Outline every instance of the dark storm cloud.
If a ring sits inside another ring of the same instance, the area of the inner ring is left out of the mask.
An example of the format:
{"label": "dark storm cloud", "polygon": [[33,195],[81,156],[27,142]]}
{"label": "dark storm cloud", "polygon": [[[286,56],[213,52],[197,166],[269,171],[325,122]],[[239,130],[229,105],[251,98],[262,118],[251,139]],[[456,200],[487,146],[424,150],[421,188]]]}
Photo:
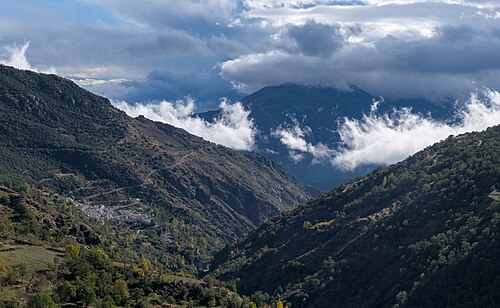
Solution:
{"label": "dark storm cloud", "polygon": [[212,50],[216,53],[226,55],[232,57],[236,57],[250,52],[251,51],[244,43],[229,39],[223,33],[218,36],[214,36],[209,39],[209,45]]}
{"label": "dark storm cloud", "polygon": [[121,98],[131,102],[140,102],[154,100],[154,101],[161,100],[167,97],[172,100],[183,99],[187,96],[191,96],[196,97],[197,102],[205,108],[216,108],[221,97],[226,97],[230,99],[234,99],[239,97],[232,88],[230,82],[221,79],[215,71],[181,74],[177,74],[167,71],[153,71],[143,80],[136,80],[122,83],[121,85],[130,91]]}
{"label": "dark storm cloud", "polygon": [[147,56],[156,56],[178,54],[208,54],[209,51],[206,45],[205,41],[191,36],[183,31],[172,30],[168,32],[160,34],[155,34],[149,37],[141,36],[136,37],[127,41],[128,49],[131,53],[142,57]]}
{"label": "dark storm cloud", "polygon": [[[305,24],[300,26],[292,25],[287,30],[287,36],[297,44],[298,51],[308,56],[329,56],[345,44],[347,38],[347,34],[342,32],[339,25],[331,25],[319,24],[314,21],[309,21]],[[348,33],[354,30],[348,29]]]}
{"label": "dark storm cloud", "polygon": [[478,73],[484,70],[500,69],[500,36],[497,34],[500,27],[492,28],[487,27],[479,29],[467,26],[459,26],[455,27],[445,27],[438,30],[440,34],[430,39],[402,44],[396,40],[389,38],[380,42],[379,46],[386,44],[385,51],[391,51],[392,57],[401,59],[406,62],[401,66],[412,71],[421,72],[463,74]]}
{"label": "dark storm cloud", "polygon": [[411,0],[393,0],[338,1],[318,0],[190,0],[182,1],[82,0],[71,2],[47,1],[14,1],[0,0],[0,42],[3,46],[31,42],[26,54],[32,66],[41,69],[55,67],[59,74],[78,80],[82,84],[107,96],[140,100],[163,98],[170,99],[191,95],[205,101],[229,94],[228,85],[234,84],[236,90],[247,92],[269,85],[286,82],[331,84],[339,86],[350,82],[379,95],[432,97],[454,96],[480,86],[500,88],[500,16],[499,1]]}

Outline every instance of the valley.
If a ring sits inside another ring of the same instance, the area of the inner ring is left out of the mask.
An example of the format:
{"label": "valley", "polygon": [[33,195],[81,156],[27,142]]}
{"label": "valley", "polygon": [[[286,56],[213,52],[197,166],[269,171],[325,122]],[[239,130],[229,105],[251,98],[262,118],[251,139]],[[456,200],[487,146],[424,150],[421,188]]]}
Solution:
{"label": "valley", "polygon": [[[279,131],[285,129],[292,131],[301,130],[303,142],[322,145],[332,149],[337,149],[342,143],[338,131],[345,118],[354,119],[361,119],[372,112],[373,103],[379,100],[377,111],[381,114],[391,112],[395,108],[410,108],[417,114],[431,114],[434,119],[447,119],[453,116],[453,101],[434,102],[426,100],[411,100],[399,99],[385,100],[381,97],[375,96],[354,85],[350,85],[345,89],[337,89],[333,87],[314,85],[309,86],[287,83],[282,85],[266,87],[241,99],[241,103],[250,113],[249,117],[254,120],[258,133],[256,144],[258,151],[269,159],[277,162],[290,172],[302,182],[324,191],[328,190],[337,185],[366,174],[378,165],[361,166],[353,170],[342,170],[341,166],[333,166],[327,159],[323,161],[317,159],[310,153],[305,153],[296,149],[291,149],[289,145],[283,143]],[[221,116],[221,110],[216,110],[195,115],[209,121],[213,121]]]}
{"label": "valley", "polygon": [[[62,305],[108,307],[312,307],[349,306],[370,307],[493,306],[498,300],[498,259],[500,163],[499,125],[484,131],[449,137],[396,164],[374,170],[312,198],[315,188],[302,184],[275,162],[256,152],[235,151],[206,141],[173,126],[151,121],[143,117],[131,118],[113,107],[107,99],[92,94],[60,77],[0,66],[0,213],[0,303],[8,306],[18,302],[25,306],[42,301],[47,308]],[[435,291],[446,288],[446,298]]]}
{"label": "valley", "polygon": [[238,288],[244,294],[261,291],[284,299],[295,307],[357,306],[362,307],[413,307],[446,306],[461,307],[476,306],[493,307],[498,300],[498,278],[500,267],[498,260],[499,216],[500,203],[496,197],[500,179],[500,126],[495,126],[483,132],[451,137],[424,150],[397,164],[377,169],[366,176],[337,187],[306,204],[285,212],[282,216],[268,221],[236,244],[230,245],[215,256],[213,275],[223,280],[236,280]]}
{"label": "valley", "polygon": [[0,308],[496,308],[500,305],[500,0],[181,0],[0,0]]}

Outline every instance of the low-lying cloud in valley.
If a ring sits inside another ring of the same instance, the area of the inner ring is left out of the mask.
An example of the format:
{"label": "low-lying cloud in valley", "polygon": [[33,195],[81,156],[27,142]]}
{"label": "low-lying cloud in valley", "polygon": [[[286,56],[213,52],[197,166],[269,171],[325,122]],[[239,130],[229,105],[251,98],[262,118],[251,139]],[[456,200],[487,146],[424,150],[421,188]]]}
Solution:
{"label": "low-lying cloud in valley", "polygon": [[222,100],[219,106],[222,111],[220,117],[209,122],[199,117],[193,116],[196,108],[195,101],[188,97],[187,99],[174,102],[164,101],[157,103],[140,103],[133,105],[123,101],[114,101],[114,105],[118,108],[126,112],[129,116],[136,117],[141,115],[152,120],[169,124],[184,129],[190,133],[201,137],[212,142],[226,146],[238,150],[253,150],[255,146],[255,139],[256,131],[253,120],[249,118],[250,112],[244,109],[243,105],[240,102],[232,103],[226,100]]}
{"label": "low-lying cloud in valley", "polygon": [[290,157],[296,161],[306,158],[306,154],[313,156],[313,163],[328,163],[342,170],[351,170],[364,165],[387,165],[400,161],[422,149],[450,136],[475,131],[482,131],[488,127],[500,124],[500,93],[492,90],[485,90],[480,93],[473,95],[467,103],[457,109],[453,120],[444,122],[433,119],[431,117],[418,114],[407,108],[396,110],[389,114],[378,114],[375,108],[361,119],[352,119],[346,118],[340,121],[338,129],[341,145],[338,149],[330,148],[321,143],[315,144],[307,142],[305,138],[311,129],[301,127],[296,121],[294,126],[287,128],[279,127],[274,134],[290,151]]}

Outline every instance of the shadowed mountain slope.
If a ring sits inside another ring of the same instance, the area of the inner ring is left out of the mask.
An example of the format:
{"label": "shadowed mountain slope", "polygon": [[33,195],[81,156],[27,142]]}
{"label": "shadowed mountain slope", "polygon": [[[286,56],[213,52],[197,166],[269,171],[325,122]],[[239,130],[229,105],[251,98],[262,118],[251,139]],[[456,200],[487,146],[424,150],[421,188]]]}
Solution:
{"label": "shadowed mountain slope", "polygon": [[[323,86],[308,86],[293,84],[282,84],[284,85],[266,87],[252,94],[245,97],[241,100],[246,109],[251,111],[250,115],[259,131],[256,142],[261,153],[270,159],[278,162],[293,173],[300,181],[324,190],[328,190],[357,176],[364,175],[375,168],[375,166],[360,167],[353,171],[344,171],[325,163],[312,163],[312,158],[308,153],[299,160],[292,159],[293,154],[301,154],[289,150],[286,145],[282,144],[275,132],[281,127],[288,128],[298,125],[305,131],[304,139],[309,143],[314,144],[322,143],[332,149],[337,149],[341,141],[337,131],[339,123],[346,117],[360,120],[364,114],[369,114],[374,100],[381,99],[353,85],[346,89],[339,89]],[[396,107],[411,107],[415,112],[424,113],[432,113],[433,117],[439,118],[448,116],[449,103],[436,104],[423,100],[397,100],[380,103],[378,108],[380,112],[387,112]],[[212,111],[198,115],[209,121],[219,116],[220,111]]]}
{"label": "shadowed mountain slope", "polygon": [[500,301],[500,194],[500,125],[481,132],[451,137],[424,150],[397,164],[373,172],[352,182],[340,186],[314,200],[264,224],[239,243],[225,248],[215,259],[213,274],[226,280],[237,279],[239,291],[250,294],[259,290],[284,299],[298,307],[495,307]]}
{"label": "shadowed mountain slope", "polygon": [[70,81],[54,75],[47,75],[0,66],[0,175],[5,180],[28,181],[46,188],[53,189],[77,201],[88,214],[103,219],[135,220],[144,223],[150,222],[153,210],[157,210],[168,219],[180,219],[198,227],[204,233],[216,238],[226,240],[234,239],[252,229],[265,218],[276,215],[285,208],[308,198],[308,193],[291,175],[281,169],[278,165],[255,153],[235,151],[206,141],[172,126],[151,121],[141,117],[134,119],[113,107],[107,99],[92,94]]}

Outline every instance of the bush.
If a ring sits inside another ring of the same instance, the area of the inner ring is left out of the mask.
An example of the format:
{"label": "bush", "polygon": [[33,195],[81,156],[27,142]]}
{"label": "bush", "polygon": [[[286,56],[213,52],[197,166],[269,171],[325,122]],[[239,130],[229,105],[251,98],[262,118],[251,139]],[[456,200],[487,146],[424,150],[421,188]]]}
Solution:
{"label": "bush", "polygon": [[27,305],[27,307],[32,308],[54,308],[56,307],[55,303],[49,294],[41,293],[36,293],[38,294],[33,294],[29,297]]}

